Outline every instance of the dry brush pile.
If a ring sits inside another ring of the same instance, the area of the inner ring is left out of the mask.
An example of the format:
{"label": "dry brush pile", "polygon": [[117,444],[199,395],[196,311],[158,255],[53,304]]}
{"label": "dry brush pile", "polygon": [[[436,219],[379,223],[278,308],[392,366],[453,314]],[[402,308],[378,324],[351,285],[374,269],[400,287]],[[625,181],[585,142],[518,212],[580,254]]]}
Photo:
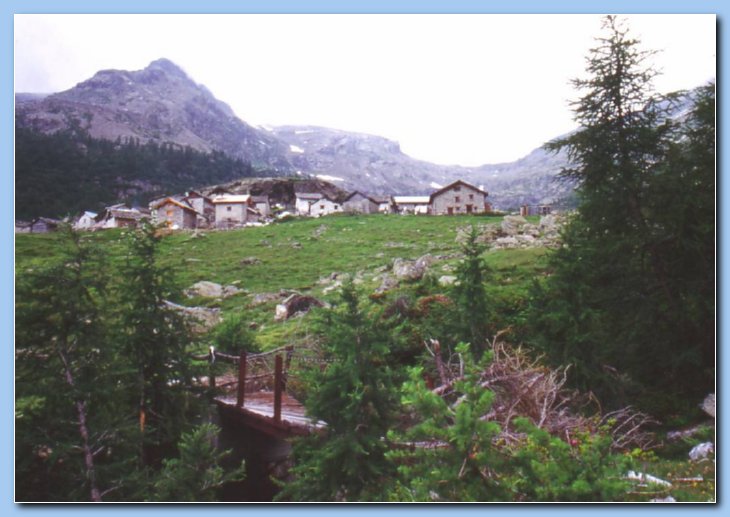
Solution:
{"label": "dry brush pile", "polygon": [[[612,436],[612,450],[624,451],[636,448],[646,450],[656,447],[655,435],[648,429],[657,422],[651,417],[630,407],[602,414],[599,409],[590,410],[591,406],[601,408],[592,394],[582,394],[566,387],[569,366],[553,369],[546,367],[520,347],[514,348],[501,341],[498,334],[491,343],[492,360],[479,374],[480,387],[493,391],[495,397],[490,411],[480,418],[498,423],[501,429],[500,440],[507,444],[519,442],[525,436],[514,428],[513,422],[516,417],[528,418],[535,426],[570,443],[574,435],[606,431]],[[447,361],[443,360],[438,341],[432,340],[430,344],[424,344],[434,360],[439,379],[433,391],[455,408],[463,399],[455,389],[455,383],[464,377],[464,359],[455,353]]]}

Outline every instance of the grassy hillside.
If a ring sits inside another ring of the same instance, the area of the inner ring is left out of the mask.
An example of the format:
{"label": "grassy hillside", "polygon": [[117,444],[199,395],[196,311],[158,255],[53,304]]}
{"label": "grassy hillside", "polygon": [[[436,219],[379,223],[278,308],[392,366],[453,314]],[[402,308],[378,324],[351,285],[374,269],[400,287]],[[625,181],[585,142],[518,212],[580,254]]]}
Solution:
{"label": "grassy hillside", "polygon": [[[296,219],[266,226],[227,231],[178,232],[165,237],[161,245],[161,262],[173,270],[177,284],[182,289],[202,280],[237,286],[242,292],[225,300],[181,298],[175,301],[185,304],[221,308],[223,316],[244,310],[259,324],[258,339],[264,348],[282,346],[280,339],[288,339],[288,330],[303,326],[300,319],[274,324],[273,319],[275,301],[249,308],[254,294],[276,292],[282,289],[295,290],[328,300],[336,299],[336,289],[324,294],[327,284],[319,281],[335,273],[357,274],[363,293],[370,294],[379,284],[378,274],[391,266],[395,258],[414,259],[426,254],[444,258],[431,267],[428,281],[450,273],[458,258],[459,245],[456,241],[457,230],[471,224],[482,224],[501,221],[499,217],[458,216],[449,218],[382,215],[360,216],[341,215],[315,219]],[[494,273],[489,289],[505,306],[505,311],[517,311],[533,278],[541,274],[545,265],[546,249],[488,251],[485,258]],[[53,234],[39,235],[18,234],[16,238],[16,273],[21,275],[25,269],[41,265],[53,256],[59,237]],[[86,234],[85,238],[101,243],[109,256],[109,268],[113,275],[116,264],[123,260],[124,249],[121,229]],[[396,292],[413,291],[417,285],[401,285]]]}

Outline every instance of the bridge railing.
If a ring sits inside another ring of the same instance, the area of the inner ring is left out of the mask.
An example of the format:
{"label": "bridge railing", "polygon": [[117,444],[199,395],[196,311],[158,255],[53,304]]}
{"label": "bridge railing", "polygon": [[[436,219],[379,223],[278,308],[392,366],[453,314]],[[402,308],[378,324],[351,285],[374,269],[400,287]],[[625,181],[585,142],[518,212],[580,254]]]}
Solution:
{"label": "bridge railing", "polygon": [[[290,345],[265,352],[256,354],[247,353],[244,349],[238,356],[215,351],[211,346],[208,354],[194,355],[193,358],[199,360],[207,360],[212,365],[218,361],[226,362],[238,366],[236,393],[236,406],[242,409],[245,405],[246,394],[266,388],[274,392],[274,421],[278,423],[281,421],[281,415],[282,395],[286,389],[287,374],[295,349]],[[216,386],[216,378],[212,367],[209,374],[209,389],[214,390]]]}
{"label": "bridge railing", "polygon": [[237,378],[225,384],[229,387],[235,385],[236,397],[236,405],[242,409],[245,405],[247,393],[257,392],[265,389],[274,392],[274,419],[277,423],[281,421],[281,412],[282,394],[287,390],[287,383],[290,378],[300,378],[289,373],[293,362],[302,367],[317,365],[321,367],[332,361],[319,357],[316,352],[308,347],[295,347],[288,345],[265,352],[253,354],[243,351],[238,355],[229,354],[216,351],[211,346],[208,354],[192,355],[194,359],[208,361],[211,366],[209,374],[209,390],[216,390],[216,382],[215,371],[212,366],[217,362],[224,362],[237,366]]}

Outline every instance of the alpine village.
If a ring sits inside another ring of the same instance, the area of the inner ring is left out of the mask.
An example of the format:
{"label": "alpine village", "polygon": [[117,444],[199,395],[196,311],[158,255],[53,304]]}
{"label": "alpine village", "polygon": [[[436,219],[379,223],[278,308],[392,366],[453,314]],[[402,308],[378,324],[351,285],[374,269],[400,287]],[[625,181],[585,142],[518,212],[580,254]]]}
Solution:
{"label": "alpine village", "polygon": [[620,19],[609,15],[597,29],[596,48],[586,51],[587,78],[578,81],[573,109],[578,130],[555,138],[516,162],[476,167],[438,165],[411,158],[387,138],[314,126],[253,127],[168,59],[158,59],[139,71],[105,70],[67,90],[47,95],[15,93],[15,502],[715,502],[716,264],[715,81],[684,92],[654,92],[642,63],[643,45]]}

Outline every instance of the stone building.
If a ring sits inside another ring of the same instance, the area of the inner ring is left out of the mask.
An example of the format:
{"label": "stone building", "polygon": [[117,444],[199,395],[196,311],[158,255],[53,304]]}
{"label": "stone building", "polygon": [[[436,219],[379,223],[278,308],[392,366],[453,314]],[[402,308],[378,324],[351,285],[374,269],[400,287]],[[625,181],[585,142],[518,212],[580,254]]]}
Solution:
{"label": "stone building", "polygon": [[342,212],[343,210],[342,204],[337,200],[325,195],[316,200],[310,201],[309,215],[315,217],[332,214],[338,212]]}
{"label": "stone building", "polygon": [[246,223],[256,219],[256,212],[251,195],[224,195],[213,198],[213,203],[215,206],[215,226],[219,228],[232,228],[245,225]]}
{"label": "stone building", "polygon": [[155,202],[149,205],[153,212],[153,219],[157,224],[161,224],[171,229],[192,229],[197,227],[199,213],[190,205],[183,200],[179,200],[171,197],[168,197]]}
{"label": "stone building", "polygon": [[430,207],[430,214],[437,215],[476,214],[485,212],[488,205],[486,201],[488,193],[481,189],[467,183],[461,180],[455,182],[442,188],[431,194],[429,203]]}
{"label": "stone building", "polygon": [[215,221],[215,206],[211,198],[196,191],[189,191],[183,199],[183,201],[189,205],[198,213],[197,218],[197,227],[204,227],[212,225]]}
{"label": "stone building", "polygon": [[378,213],[379,209],[379,202],[373,197],[355,190],[347,196],[343,202],[342,207],[345,212],[362,213],[369,214],[374,213]]}

